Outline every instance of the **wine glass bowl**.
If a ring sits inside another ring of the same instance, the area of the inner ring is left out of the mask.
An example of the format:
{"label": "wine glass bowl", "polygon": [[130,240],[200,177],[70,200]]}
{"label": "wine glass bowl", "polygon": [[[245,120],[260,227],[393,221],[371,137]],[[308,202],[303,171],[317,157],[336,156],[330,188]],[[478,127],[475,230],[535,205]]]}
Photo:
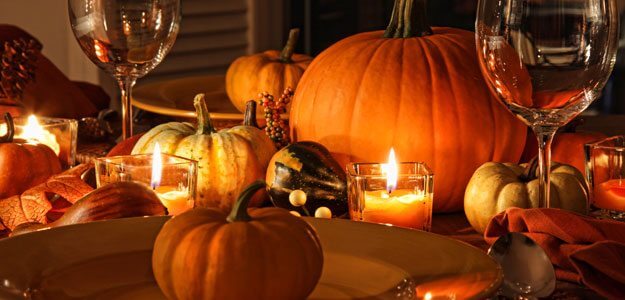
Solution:
{"label": "wine glass bowl", "polygon": [[550,143],[557,129],[570,121],[598,98],[610,75],[615,63],[618,38],[618,13],[615,0],[479,0],[476,24],[477,51],[483,75],[497,98],[515,115],[534,130],[539,140],[539,163],[541,203],[548,208],[549,173],[550,157]]}
{"label": "wine glass bowl", "polygon": [[157,66],[170,50],[174,43],[178,32],[181,17],[180,12],[180,0],[68,0],[69,17],[75,37],[82,49],[92,62],[110,74],[114,76],[120,86],[122,97],[123,139],[128,138],[132,133],[132,119],[130,97],[132,87],[138,78],[142,77]]}

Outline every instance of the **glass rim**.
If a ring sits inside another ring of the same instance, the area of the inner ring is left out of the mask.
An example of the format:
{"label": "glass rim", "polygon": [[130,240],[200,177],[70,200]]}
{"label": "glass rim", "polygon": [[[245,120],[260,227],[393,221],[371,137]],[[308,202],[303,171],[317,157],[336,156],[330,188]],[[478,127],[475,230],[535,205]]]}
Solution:
{"label": "glass rim", "polygon": [[585,144],[585,147],[589,147],[593,150],[598,149],[607,150],[620,151],[618,152],[625,151],[625,145],[621,146],[601,145],[604,143],[612,141],[620,138],[621,140],[622,138],[625,143],[625,135],[620,135],[616,136],[613,136],[609,137],[590,143]]}
{"label": "glass rim", "polygon": [[[151,153],[149,154],[121,155],[117,156],[105,157],[99,157],[95,159],[96,163],[101,163],[120,166],[123,165],[123,161],[118,162],[114,162],[114,160],[122,160],[126,158],[149,158],[155,154]],[[160,156],[174,159],[177,161],[171,162],[162,161],[163,166],[189,165],[197,166],[198,162],[195,160],[190,159],[179,156],[163,153]],[[143,167],[144,165],[127,165],[125,166]],[[147,161],[151,162],[146,166],[152,167],[151,159]]]}
{"label": "glass rim", "polygon": [[[408,162],[400,162],[396,164],[399,166],[404,166],[406,165],[417,166],[419,171],[423,171],[424,172],[410,173],[401,172],[399,169],[398,176],[403,177],[434,177],[434,173],[428,165],[423,162],[416,162],[410,161]],[[355,167],[360,166],[370,166],[383,165],[384,163],[357,162],[356,162],[351,162],[347,164],[347,175],[351,177],[381,178],[386,178],[386,174],[360,174],[355,172]]]}
{"label": "glass rim", "polygon": [[[35,116],[38,121],[39,121],[41,126],[47,126],[59,124],[76,123],[78,123],[78,120],[69,118],[61,118],[43,117]],[[28,120],[28,116],[21,116],[13,118],[14,122],[24,120],[26,123]],[[57,123],[50,123],[44,124],[40,123],[43,121],[53,121]],[[26,125],[19,123],[21,124],[16,123],[15,125],[17,126]]]}

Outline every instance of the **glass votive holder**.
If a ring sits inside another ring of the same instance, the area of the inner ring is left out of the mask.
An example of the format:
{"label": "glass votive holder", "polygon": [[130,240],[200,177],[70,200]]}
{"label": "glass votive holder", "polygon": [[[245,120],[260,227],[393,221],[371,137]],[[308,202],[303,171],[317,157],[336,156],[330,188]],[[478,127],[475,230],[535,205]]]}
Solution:
{"label": "glass votive holder", "polygon": [[153,154],[148,154],[144,155],[135,155],[108,157],[99,158],[95,160],[96,182],[98,188],[110,183],[122,181],[132,181],[142,183],[154,190],[161,201],[168,211],[169,215],[177,215],[185,211],[194,207],[194,202],[196,197],[197,171],[197,162],[193,160],[166,154],[161,154],[162,160],[162,167],[160,175],[160,181],[153,178]]}
{"label": "glass votive holder", "polygon": [[348,199],[350,216],[351,220],[385,224],[421,230],[430,231],[432,219],[433,187],[433,179],[434,175],[430,169],[423,163],[406,162],[397,164],[398,173],[396,187],[389,192],[387,185],[387,176],[383,170],[385,164],[371,163],[351,163],[347,165],[348,181]]}
{"label": "glass votive holder", "polygon": [[586,178],[591,189],[591,204],[593,208],[600,210],[599,215],[603,217],[607,217],[620,220],[625,220],[625,136],[613,136],[597,142],[585,145],[586,171]]}
{"label": "glass votive holder", "polygon": [[[66,169],[75,165],[78,126],[78,122],[73,119],[51,118],[36,117],[32,115],[28,117],[18,117],[13,119],[15,132],[13,138],[24,140],[29,143],[35,143],[44,144],[51,148],[58,156],[63,168]],[[0,124],[0,135],[5,134],[7,128],[5,124]]]}

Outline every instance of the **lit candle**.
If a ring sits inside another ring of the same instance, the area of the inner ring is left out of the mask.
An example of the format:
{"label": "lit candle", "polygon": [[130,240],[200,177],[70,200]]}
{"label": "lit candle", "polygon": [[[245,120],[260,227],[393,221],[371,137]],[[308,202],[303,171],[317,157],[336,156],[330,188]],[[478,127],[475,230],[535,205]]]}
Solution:
{"label": "lit candle", "polygon": [[431,219],[432,198],[427,194],[423,193],[419,194],[413,189],[397,189],[398,185],[398,168],[395,156],[394,150],[391,149],[388,162],[387,164],[382,165],[382,170],[386,177],[386,190],[368,191],[364,191],[364,206],[362,210],[362,221],[388,224],[419,229],[428,229]]}
{"label": "lit candle", "polygon": [[613,179],[594,186],[594,197],[593,201],[595,206],[603,209],[620,211],[621,212],[625,212],[625,179]]}
{"label": "lit candle", "polygon": [[188,189],[182,189],[177,186],[167,185],[161,186],[163,170],[163,165],[162,156],[159,144],[156,142],[152,157],[152,161],[151,186],[163,204],[167,209],[170,215],[177,215],[193,207],[193,201],[190,196]]}

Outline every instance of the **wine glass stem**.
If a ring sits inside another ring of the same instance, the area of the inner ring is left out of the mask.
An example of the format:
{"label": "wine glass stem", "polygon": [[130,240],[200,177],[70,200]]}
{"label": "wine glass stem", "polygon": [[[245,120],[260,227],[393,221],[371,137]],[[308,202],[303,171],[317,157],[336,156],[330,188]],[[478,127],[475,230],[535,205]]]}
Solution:
{"label": "wine glass stem", "polygon": [[133,134],[132,126],[133,124],[132,107],[131,100],[132,89],[136,82],[136,78],[129,76],[117,78],[118,84],[121,92],[122,114],[122,140],[125,140],[131,137]]}
{"label": "wine glass stem", "polygon": [[539,150],[538,155],[539,173],[538,177],[539,181],[539,205],[543,208],[551,208],[550,197],[550,183],[551,149],[552,142],[558,127],[548,126],[534,126],[532,128],[537,137]]}

